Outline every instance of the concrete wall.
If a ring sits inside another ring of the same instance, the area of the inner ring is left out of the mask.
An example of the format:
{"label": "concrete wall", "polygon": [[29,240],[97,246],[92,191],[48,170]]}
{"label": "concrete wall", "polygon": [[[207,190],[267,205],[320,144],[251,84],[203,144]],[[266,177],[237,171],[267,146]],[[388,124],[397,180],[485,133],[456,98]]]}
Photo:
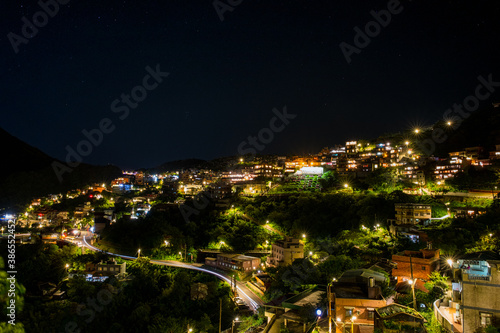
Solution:
{"label": "concrete wall", "polygon": [[500,282],[499,263],[495,264],[491,264],[491,277],[490,281],[478,280],[470,280],[468,274],[463,274],[463,279],[462,306],[464,318],[463,320],[464,332],[474,332],[477,328],[481,326],[481,320],[480,313],[483,312],[492,314],[492,322],[500,322]]}
{"label": "concrete wall", "polygon": [[454,332],[454,329],[452,323],[446,318],[444,316],[439,309],[441,305],[442,300],[436,300],[433,305],[434,311],[434,315],[437,320],[446,330],[450,332]]}

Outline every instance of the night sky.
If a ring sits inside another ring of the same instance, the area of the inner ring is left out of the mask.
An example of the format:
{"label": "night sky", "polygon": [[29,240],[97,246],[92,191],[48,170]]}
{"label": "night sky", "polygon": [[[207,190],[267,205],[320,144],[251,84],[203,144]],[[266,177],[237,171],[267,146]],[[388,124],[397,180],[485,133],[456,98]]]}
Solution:
{"label": "night sky", "polygon": [[[60,1],[67,2],[26,44],[20,44],[17,55],[7,36],[11,32],[22,37],[23,15],[32,23],[34,14],[42,10],[36,1],[4,1],[0,3],[0,104],[2,115],[0,126],[15,136],[54,157],[64,160],[67,146],[75,147],[84,137],[81,130],[97,128],[102,119],[109,118],[115,127],[83,162],[97,164],[111,163],[126,168],[152,167],[167,161],[188,158],[210,159],[222,156],[238,154],[238,144],[268,125],[276,108],[298,116],[265,147],[261,153],[297,154],[318,152],[321,148],[354,139],[372,138],[384,133],[405,130],[417,125],[429,125],[441,118],[445,110],[474,92],[478,76],[491,74],[500,82],[500,2],[493,1],[400,1],[400,13],[391,15],[391,20],[348,65],[339,45],[342,41],[354,45],[355,27],[363,29],[373,18],[369,11],[386,9],[390,1],[268,1],[245,0],[224,13],[221,21],[212,1]],[[158,65],[168,76],[123,119],[111,109],[112,102],[142,83],[148,66],[154,69]],[[487,100],[482,103],[488,105],[495,100]]]}

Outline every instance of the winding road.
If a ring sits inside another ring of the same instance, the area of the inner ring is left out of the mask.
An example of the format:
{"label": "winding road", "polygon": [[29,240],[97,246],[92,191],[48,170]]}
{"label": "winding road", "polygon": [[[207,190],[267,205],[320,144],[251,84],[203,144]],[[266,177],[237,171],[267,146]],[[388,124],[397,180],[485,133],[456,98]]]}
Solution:
{"label": "winding road", "polygon": [[[223,273],[216,272],[209,269],[204,268],[200,265],[185,263],[177,261],[165,260],[151,260],[150,262],[155,264],[182,268],[199,271],[216,276],[218,278],[230,284],[231,280],[229,276]],[[238,281],[237,280],[236,286],[239,297],[254,311],[265,303],[257,296],[244,284]],[[82,237],[74,240],[80,245],[92,251],[97,251],[104,252],[110,255],[132,260],[137,259],[137,257],[123,255],[104,251],[92,245],[87,242],[87,236],[82,231]]]}

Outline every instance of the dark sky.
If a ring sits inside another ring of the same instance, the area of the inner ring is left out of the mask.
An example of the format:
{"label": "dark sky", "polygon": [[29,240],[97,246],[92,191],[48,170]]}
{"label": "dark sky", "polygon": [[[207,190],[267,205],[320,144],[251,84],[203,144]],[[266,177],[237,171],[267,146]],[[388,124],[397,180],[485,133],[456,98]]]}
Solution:
{"label": "dark sky", "polygon": [[[103,118],[110,118],[115,127],[83,161],[96,164],[112,163],[124,167],[151,167],[167,161],[192,157],[205,159],[238,154],[238,144],[268,125],[274,108],[281,110],[286,104],[288,112],[298,116],[264,148],[263,153],[307,153],[351,139],[375,137],[382,133],[405,130],[416,124],[429,124],[441,118],[445,110],[474,92],[478,76],[491,74],[499,81],[500,42],[499,31],[500,3],[496,1],[401,1],[402,12],[392,15],[390,23],[358,54],[352,55],[352,62],[348,64],[339,46],[342,41],[354,45],[355,26],[362,28],[373,19],[369,11],[386,9],[390,1],[270,1],[244,0],[220,20],[212,1],[72,1],[60,6],[59,12],[15,53],[7,36],[9,31],[22,36],[23,15],[31,20],[41,9],[36,1],[4,1],[0,3],[0,106],[3,114],[0,126],[12,134],[56,158],[65,159],[67,145],[75,147],[84,137],[81,131],[95,129]],[[110,107],[113,101],[142,83],[146,66],[157,66],[170,74],[123,120]]]}

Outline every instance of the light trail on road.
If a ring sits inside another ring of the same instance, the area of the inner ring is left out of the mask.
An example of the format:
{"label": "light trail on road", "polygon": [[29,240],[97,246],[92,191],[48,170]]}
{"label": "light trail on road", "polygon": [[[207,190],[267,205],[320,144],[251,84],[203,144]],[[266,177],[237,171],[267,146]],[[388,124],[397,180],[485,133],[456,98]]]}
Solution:
{"label": "light trail on road", "polygon": [[[213,275],[224,281],[229,284],[231,284],[231,281],[229,277],[223,275],[213,271],[199,267],[184,263],[177,262],[173,261],[166,261],[152,260],[149,262],[157,264],[168,266],[188,269],[200,271],[209,274]],[[257,302],[244,291],[242,289],[238,284],[242,284],[238,281],[236,287],[239,293],[243,296],[242,298],[253,311],[257,310],[259,306],[264,304],[261,302]],[[89,244],[86,240],[86,236],[83,236],[83,242],[85,243],[86,247],[94,251],[103,252],[110,255],[132,260],[138,259],[138,257],[122,255],[104,251],[94,246]]]}

